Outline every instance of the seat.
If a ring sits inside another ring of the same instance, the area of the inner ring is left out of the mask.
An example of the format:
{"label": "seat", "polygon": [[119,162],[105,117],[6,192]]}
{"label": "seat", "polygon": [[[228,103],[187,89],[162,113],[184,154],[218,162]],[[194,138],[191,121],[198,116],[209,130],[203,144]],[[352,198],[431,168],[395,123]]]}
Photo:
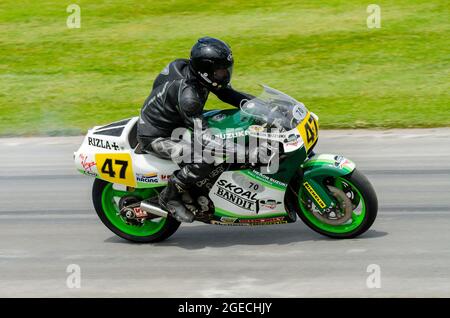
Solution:
{"label": "seat", "polygon": [[136,122],[133,126],[128,136],[128,140],[131,148],[136,148],[137,144],[138,146],[137,133],[137,120]]}

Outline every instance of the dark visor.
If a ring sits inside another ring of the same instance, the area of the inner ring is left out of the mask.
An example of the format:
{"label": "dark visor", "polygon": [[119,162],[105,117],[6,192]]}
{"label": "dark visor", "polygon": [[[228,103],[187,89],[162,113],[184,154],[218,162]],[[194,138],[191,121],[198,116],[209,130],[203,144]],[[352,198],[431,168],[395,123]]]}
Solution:
{"label": "dark visor", "polygon": [[232,66],[231,66],[227,68],[223,68],[215,70],[214,75],[214,81],[219,83],[228,82],[230,81],[232,73]]}

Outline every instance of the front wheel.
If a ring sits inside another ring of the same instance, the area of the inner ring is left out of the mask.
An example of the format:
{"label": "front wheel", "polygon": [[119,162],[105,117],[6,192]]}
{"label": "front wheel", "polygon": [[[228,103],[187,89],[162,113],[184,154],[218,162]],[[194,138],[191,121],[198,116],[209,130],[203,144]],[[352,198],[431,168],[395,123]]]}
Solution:
{"label": "front wheel", "polygon": [[297,213],[304,223],[313,230],[328,237],[341,239],[357,237],[367,231],[375,221],[378,208],[378,203],[375,191],[367,178],[356,169],[351,174],[341,177],[330,177],[323,180],[324,185],[339,202],[335,210],[327,213],[320,212],[314,205],[306,194],[305,188],[301,187],[297,196]]}
{"label": "front wheel", "polygon": [[140,201],[158,195],[158,191],[152,188],[148,189],[135,189],[131,191],[124,187],[122,189],[114,188],[119,186],[100,179],[95,179],[93,186],[92,194],[94,206],[97,213],[104,225],[117,235],[127,240],[142,243],[150,243],[162,241],[171,236],[178,228],[180,223],[169,215],[167,218],[160,218],[145,220],[143,224],[136,225],[128,223],[119,213],[120,209],[121,199]]}

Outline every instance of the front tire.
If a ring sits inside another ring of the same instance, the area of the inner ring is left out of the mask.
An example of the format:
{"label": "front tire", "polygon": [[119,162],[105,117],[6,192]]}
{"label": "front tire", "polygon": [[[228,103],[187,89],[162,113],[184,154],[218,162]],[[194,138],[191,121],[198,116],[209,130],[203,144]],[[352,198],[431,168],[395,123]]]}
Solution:
{"label": "front tire", "polygon": [[353,210],[351,219],[346,223],[338,225],[334,225],[326,223],[316,217],[311,211],[305,203],[305,195],[303,186],[298,190],[296,196],[297,204],[291,204],[296,207],[296,211],[304,223],[314,231],[331,238],[342,239],[347,239],[356,237],[366,232],[372,225],[376,219],[378,208],[378,203],[376,194],[368,179],[356,169],[351,174],[341,177],[331,178],[333,185],[342,189],[350,199],[353,205]]}
{"label": "front tire", "polygon": [[117,202],[121,197],[132,196],[140,200],[146,199],[159,194],[155,189],[136,189],[130,192],[125,190],[118,190],[114,188],[112,183],[99,179],[95,179],[92,191],[93,204],[98,215],[103,224],[107,227],[114,233],[120,237],[133,242],[144,243],[153,243],[162,241],[173,235],[181,224],[168,214],[168,218],[161,218],[149,220],[145,220],[143,225],[137,225],[127,224],[118,213],[120,210]]}

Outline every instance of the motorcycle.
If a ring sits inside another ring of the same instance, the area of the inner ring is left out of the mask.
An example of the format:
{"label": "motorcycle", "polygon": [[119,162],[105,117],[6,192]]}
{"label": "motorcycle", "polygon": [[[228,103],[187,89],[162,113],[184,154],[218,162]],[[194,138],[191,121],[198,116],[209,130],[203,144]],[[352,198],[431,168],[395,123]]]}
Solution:
{"label": "motorcycle", "polygon": [[[340,155],[328,154],[315,154],[313,150],[318,141],[319,127],[318,116],[308,110],[304,104],[281,92],[263,85],[264,94],[241,105],[240,109],[213,110],[203,113],[210,126],[220,132],[218,136],[225,139],[230,138],[256,136],[278,143],[280,147],[278,169],[272,172],[268,167],[241,165],[224,161],[216,165],[208,177],[200,181],[182,196],[185,206],[195,214],[195,220],[209,224],[232,226],[247,226],[285,224],[296,222],[298,216],[309,228],[323,235],[338,239],[354,238],[367,231],[375,220],[378,208],[377,196],[370,182],[356,167],[354,162]],[[142,152],[137,141],[137,116],[102,126],[96,126],[89,130],[80,147],[74,154],[75,165],[79,172],[95,178],[92,190],[93,205],[101,221],[116,235],[134,242],[161,242],[174,234],[181,224],[158,205],[158,195],[167,184],[168,177],[180,167],[171,160],[163,159],[153,154]],[[269,132],[269,128],[276,128],[276,133]]]}

